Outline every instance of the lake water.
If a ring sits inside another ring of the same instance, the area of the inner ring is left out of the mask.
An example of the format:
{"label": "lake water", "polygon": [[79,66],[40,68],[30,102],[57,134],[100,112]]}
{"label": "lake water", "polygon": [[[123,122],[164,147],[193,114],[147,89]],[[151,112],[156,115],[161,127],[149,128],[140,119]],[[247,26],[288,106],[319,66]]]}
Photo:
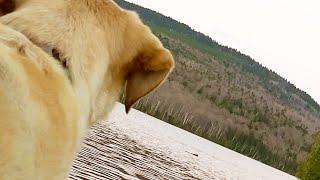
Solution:
{"label": "lake water", "polygon": [[175,127],[165,123],[157,119],[135,110],[132,110],[129,115],[125,114],[124,106],[118,103],[110,115],[108,121],[103,122],[91,128],[81,151],[75,161],[70,174],[70,179],[83,179],[94,180],[117,179],[195,179],[252,180],[292,180],[297,178],[254,160]]}

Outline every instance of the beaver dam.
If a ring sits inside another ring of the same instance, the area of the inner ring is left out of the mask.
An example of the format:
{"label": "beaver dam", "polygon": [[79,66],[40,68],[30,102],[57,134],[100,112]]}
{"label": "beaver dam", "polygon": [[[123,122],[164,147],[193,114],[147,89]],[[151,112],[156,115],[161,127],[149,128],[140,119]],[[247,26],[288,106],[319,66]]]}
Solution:
{"label": "beaver dam", "polygon": [[199,137],[180,129],[165,123],[157,119],[136,110],[132,110],[129,115],[125,114],[124,106],[118,103],[109,117],[108,121],[103,122],[91,128],[81,151],[78,155],[71,170],[70,179],[84,179],[93,180],[116,179],[204,179],[225,179],[236,180],[263,179],[292,180],[297,178],[237,153]]}

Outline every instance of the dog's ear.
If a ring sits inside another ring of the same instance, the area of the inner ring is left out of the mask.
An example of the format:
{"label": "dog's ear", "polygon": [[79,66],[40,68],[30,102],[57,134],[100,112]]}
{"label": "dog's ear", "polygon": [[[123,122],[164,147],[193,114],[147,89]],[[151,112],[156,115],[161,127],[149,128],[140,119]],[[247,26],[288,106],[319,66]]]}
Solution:
{"label": "dog's ear", "polygon": [[134,60],[135,65],[132,69],[127,78],[126,91],[126,96],[125,100],[126,112],[128,113],[131,108],[138,100],[146,95],[159,86],[163,82],[174,67],[174,63],[173,58],[170,52],[164,48],[160,50],[154,51],[150,53],[144,53],[140,55]]}
{"label": "dog's ear", "polygon": [[14,11],[15,7],[15,3],[14,0],[0,0],[0,16],[7,14],[13,11]]}

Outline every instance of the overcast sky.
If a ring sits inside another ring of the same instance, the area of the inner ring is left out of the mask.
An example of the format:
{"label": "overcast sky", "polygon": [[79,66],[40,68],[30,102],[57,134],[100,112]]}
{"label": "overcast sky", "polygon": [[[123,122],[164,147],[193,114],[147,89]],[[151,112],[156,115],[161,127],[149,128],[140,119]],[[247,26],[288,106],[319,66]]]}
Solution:
{"label": "overcast sky", "polygon": [[186,24],[203,33],[210,36],[221,44],[235,48],[252,57],[257,61],[281,75],[299,88],[307,92],[320,103],[320,15],[320,1],[316,0],[213,0],[127,0],[154,10]]}

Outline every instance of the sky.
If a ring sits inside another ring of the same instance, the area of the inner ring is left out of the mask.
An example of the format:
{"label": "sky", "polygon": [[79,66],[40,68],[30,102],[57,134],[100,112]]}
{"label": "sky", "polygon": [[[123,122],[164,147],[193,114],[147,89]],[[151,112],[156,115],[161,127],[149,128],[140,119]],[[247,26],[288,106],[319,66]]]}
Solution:
{"label": "sky", "polygon": [[128,0],[128,1],[156,11],[188,25],[194,29],[203,33],[211,37],[219,43],[239,50],[243,53],[248,55],[265,66],[274,71],[295,85],[309,94],[320,104],[320,1],[316,0],[212,0],[199,0],[195,1],[189,0]]}

